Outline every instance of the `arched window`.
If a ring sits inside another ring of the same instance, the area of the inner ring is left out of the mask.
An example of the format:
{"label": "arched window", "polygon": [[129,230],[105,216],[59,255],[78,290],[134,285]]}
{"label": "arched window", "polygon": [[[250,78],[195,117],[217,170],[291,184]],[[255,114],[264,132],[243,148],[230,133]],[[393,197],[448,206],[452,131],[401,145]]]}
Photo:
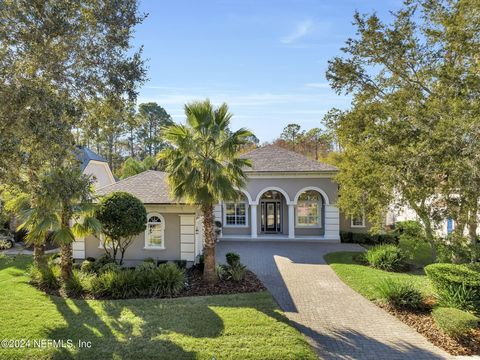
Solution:
{"label": "arched window", "polygon": [[145,248],[156,249],[163,249],[165,246],[164,242],[164,238],[165,222],[163,216],[159,214],[149,214],[147,218],[148,219],[146,227],[145,238]]}
{"label": "arched window", "polygon": [[321,220],[322,198],[320,194],[316,191],[312,190],[308,190],[301,194],[298,199],[296,211],[297,219],[297,226],[302,227],[321,227]]}

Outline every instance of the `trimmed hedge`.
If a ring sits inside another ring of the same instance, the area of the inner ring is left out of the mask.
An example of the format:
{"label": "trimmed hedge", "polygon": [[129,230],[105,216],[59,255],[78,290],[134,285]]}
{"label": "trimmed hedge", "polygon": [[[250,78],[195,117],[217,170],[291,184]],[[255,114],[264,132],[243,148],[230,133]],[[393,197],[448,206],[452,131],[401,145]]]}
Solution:
{"label": "trimmed hedge", "polygon": [[452,308],[437,308],[432,311],[432,315],[434,320],[441,330],[448,335],[457,338],[468,334],[469,332],[477,327],[479,319],[473,315],[467,312],[458,309]]}
{"label": "trimmed hedge", "polygon": [[440,263],[429,265],[425,267],[425,271],[436,291],[441,303],[444,299],[451,306],[464,310],[475,310],[480,313],[480,271],[478,271],[478,265],[462,264],[455,264]]}
{"label": "trimmed hedge", "polygon": [[395,234],[389,233],[382,234],[372,235],[368,233],[362,233],[350,232],[340,231],[340,238],[342,243],[354,243],[370,245],[389,244],[398,244],[399,240]]}

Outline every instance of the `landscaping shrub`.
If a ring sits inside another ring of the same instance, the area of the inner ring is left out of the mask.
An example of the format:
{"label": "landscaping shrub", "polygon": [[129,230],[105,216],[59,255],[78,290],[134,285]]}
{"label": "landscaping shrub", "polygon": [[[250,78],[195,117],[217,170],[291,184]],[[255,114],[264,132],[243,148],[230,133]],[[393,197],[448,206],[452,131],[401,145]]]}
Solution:
{"label": "landscaping shrub", "polygon": [[440,307],[433,310],[432,315],[434,320],[441,330],[448,335],[456,338],[464,336],[477,327],[479,319],[473,315],[467,312],[454,308],[444,308]]}
{"label": "landscaping shrub", "polygon": [[185,274],[183,269],[180,268],[174,264],[167,263],[161,265],[154,271],[156,284],[156,288],[155,291],[159,294],[163,296],[170,296],[178,293],[184,286],[184,278]]}
{"label": "landscaping shrub", "polygon": [[90,273],[95,272],[95,269],[96,267],[94,262],[88,260],[84,260],[82,263],[80,268],[83,273]]}
{"label": "landscaping shrub", "polygon": [[58,290],[60,287],[60,283],[59,279],[60,275],[60,267],[55,264],[43,264],[39,266],[32,266],[29,272],[31,279],[31,283],[43,290]]}
{"label": "landscaping shrub", "polygon": [[217,276],[221,281],[224,278],[227,273],[227,269],[223,266],[218,264],[216,264],[215,271]]}
{"label": "landscaping shrub", "polygon": [[400,308],[419,309],[424,308],[423,297],[420,291],[411,284],[406,282],[390,279],[386,279],[379,283],[376,288],[379,294],[381,299],[393,306]]}
{"label": "landscaping shrub", "polygon": [[375,268],[388,271],[400,271],[406,269],[406,256],[401,249],[397,246],[389,244],[382,245],[378,245],[368,250],[365,255],[365,258],[369,265]]}
{"label": "landscaping shrub", "polygon": [[140,263],[135,267],[135,270],[140,271],[149,271],[155,269],[156,267],[155,263],[150,262],[146,261],[144,261]]}
{"label": "landscaping shrub", "polygon": [[176,294],[184,287],[184,271],[174,264],[163,264],[157,267],[150,263],[142,263],[141,269],[134,269],[136,270],[127,269],[120,271],[115,271],[109,270],[89,279],[88,290],[97,297],[110,297],[116,299],[128,298],[140,296],[171,296]]}
{"label": "landscaping shrub", "polygon": [[75,269],[74,269],[72,273],[72,277],[64,284],[64,289],[67,295],[70,296],[77,296],[81,295],[84,291],[83,280],[82,282],[83,273]]}
{"label": "landscaping shrub", "polygon": [[156,264],[156,260],[154,258],[150,257],[145,259],[144,258],[143,262],[148,263]]}
{"label": "landscaping shrub", "polygon": [[91,280],[91,287],[90,289],[95,296],[100,297],[110,297],[116,299],[120,299],[134,297],[137,295],[135,279],[135,272],[130,270],[120,271],[113,271],[106,271],[100,274]]}
{"label": "landscaping shrub", "polygon": [[121,266],[113,262],[112,262],[104,265],[100,268],[99,273],[102,273],[110,271],[115,271],[113,272],[119,271],[122,269]]}
{"label": "landscaping shrub", "polygon": [[464,284],[458,285],[453,285],[451,284],[440,290],[437,290],[437,301],[440,306],[445,307],[455,308],[466,311],[471,311],[475,312],[478,306],[477,302],[478,292],[474,289],[468,287]]}
{"label": "landscaping shrub", "polygon": [[472,306],[478,312],[480,312],[480,272],[476,270],[476,265],[460,264],[432,264],[425,267],[425,271],[436,291],[439,301],[443,301],[447,303],[452,307],[458,308],[462,310],[471,310]]}
{"label": "landscaping shrub", "polygon": [[98,272],[99,272],[101,268],[105,265],[109,263],[114,263],[114,261],[110,256],[106,255],[103,255],[96,259],[94,263],[95,265],[95,271]]}
{"label": "landscaping shrub", "polygon": [[235,265],[231,266],[229,266],[227,272],[228,278],[234,281],[239,282],[243,280],[245,276],[246,270],[246,266],[240,263],[236,263]]}
{"label": "landscaping shrub", "polygon": [[240,263],[240,255],[236,253],[231,252],[226,254],[226,260],[228,265],[230,266],[234,266]]}
{"label": "landscaping shrub", "polygon": [[342,243],[355,243],[369,245],[392,244],[398,244],[398,237],[394,233],[390,233],[376,234],[374,235],[366,233],[346,232],[342,231],[340,234],[340,238]]}

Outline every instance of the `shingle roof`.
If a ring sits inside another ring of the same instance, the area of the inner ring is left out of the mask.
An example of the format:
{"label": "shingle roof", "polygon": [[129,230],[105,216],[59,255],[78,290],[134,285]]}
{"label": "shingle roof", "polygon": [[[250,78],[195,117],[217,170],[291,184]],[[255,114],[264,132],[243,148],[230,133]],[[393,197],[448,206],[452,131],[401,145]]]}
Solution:
{"label": "shingle roof", "polygon": [[170,197],[167,181],[167,173],[158,171],[149,170],[122,180],[110,185],[108,185],[97,190],[97,195],[106,195],[114,192],[121,191],[129,193],[140,199],[143,203],[152,204],[165,204],[178,203]]}
{"label": "shingle roof", "polygon": [[305,156],[295,152],[291,151],[272,145],[267,145],[244,154],[240,157],[250,159],[252,163],[252,168],[247,168],[243,171],[247,173],[252,172],[325,172],[338,171],[337,167],[314,160],[310,159]]}
{"label": "shingle roof", "polygon": [[86,147],[79,146],[76,150],[76,156],[81,163],[81,170],[83,171],[91,160],[103,162],[108,162],[105,159]]}

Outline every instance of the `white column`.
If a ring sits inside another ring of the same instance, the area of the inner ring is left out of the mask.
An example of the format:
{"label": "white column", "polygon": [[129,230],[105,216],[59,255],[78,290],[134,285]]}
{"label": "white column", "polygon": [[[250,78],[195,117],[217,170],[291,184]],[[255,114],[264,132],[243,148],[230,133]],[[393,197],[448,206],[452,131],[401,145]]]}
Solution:
{"label": "white column", "polygon": [[332,205],[325,205],[325,234],[324,236],[326,240],[331,240],[335,241],[340,242],[340,217],[339,210],[336,206]]}
{"label": "white column", "polygon": [[293,204],[288,204],[288,224],[289,232],[288,237],[293,239],[294,237],[295,239],[295,205]]}
{"label": "white column", "polygon": [[251,206],[250,204],[251,210],[250,226],[251,228],[251,238],[257,238],[257,209],[258,205],[256,204],[252,204]]}

